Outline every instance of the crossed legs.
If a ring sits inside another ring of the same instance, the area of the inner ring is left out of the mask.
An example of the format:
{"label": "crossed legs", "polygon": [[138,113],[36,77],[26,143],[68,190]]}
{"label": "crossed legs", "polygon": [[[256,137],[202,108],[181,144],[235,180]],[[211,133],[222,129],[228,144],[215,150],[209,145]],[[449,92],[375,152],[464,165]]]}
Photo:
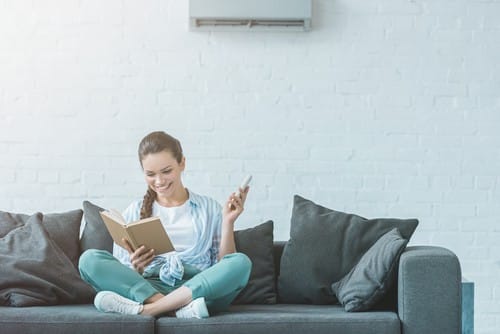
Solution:
{"label": "crossed legs", "polygon": [[80,256],[79,268],[82,278],[99,291],[112,291],[130,300],[143,304],[140,314],[156,316],[174,311],[188,304],[195,299],[204,297],[208,308],[212,312],[226,309],[238,294],[247,284],[251,268],[251,263],[247,256],[241,253],[235,253],[227,255],[213,266],[199,273],[180,286],[172,287],[157,282],[153,284],[135,271],[122,264],[107,251],[97,250],[88,250]]}

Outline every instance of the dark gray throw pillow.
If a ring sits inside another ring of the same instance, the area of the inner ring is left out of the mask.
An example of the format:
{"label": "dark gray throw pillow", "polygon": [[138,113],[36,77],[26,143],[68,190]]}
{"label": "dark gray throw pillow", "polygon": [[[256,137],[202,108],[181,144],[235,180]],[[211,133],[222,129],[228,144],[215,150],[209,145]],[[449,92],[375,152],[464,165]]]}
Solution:
{"label": "dark gray throw pillow", "polygon": [[243,230],[235,231],[235,241],[237,251],[246,254],[252,262],[252,268],[248,284],[234,300],[233,304],[275,304],[277,299],[275,283],[275,269],[273,253],[273,221],[268,221],[255,227]]}
{"label": "dark gray throw pillow", "polygon": [[0,238],[0,304],[8,306],[30,306],[85,303],[91,302],[95,294],[94,290],[80,278],[79,273],[68,257],[51,238],[46,230],[46,224],[42,223],[42,214],[38,213],[28,218],[24,223],[12,229]]}
{"label": "dark gray throw pillow", "polygon": [[113,241],[99,213],[106,210],[88,201],[83,201],[83,212],[85,221],[85,225],[80,242],[80,247],[82,252],[89,249],[97,249],[106,250],[112,253],[113,251]]}
{"label": "dark gray throw pillow", "polygon": [[318,205],[311,201],[295,195],[291,221],[290,240],[285,244],[280,266],[280,275],[278,279],[278,294],[281,302],[286,303],[319,304],[331,304],[336,303],[337,299],[331,289],[332,282],[338,281],[350,271],[368,249],[383,235],[397,226],[404,239],[409,240],[418,225],[418,219],[395,219],[387,218],[367,219],[357,215],[337,211]]}
{"label": "dark gray throw pillow", "polygon": [[408,241],[401,236],[396,227],[379,238],[376,242],[362,257],[355,267],[343,278],[339,281],[332,284],[332,289],[340,303],[344,306],[345,310],[349,312],[364,311],[368,310],[384,297],[394,283],[397,275],[397,265],[401,254],[407,245]]}
{"label": "dark gray throw pillow", "polygon": [[[82,210],[79,209],[61,213],[54,213],[44,214],[42,218],[42,222],[50,237],[69,258],[75,267],[77,267],[80,254],[79,235],[83,212]],[[0,237],[2,237],[12,230],[25,224],[31,216],[26,214],[5,212],[0,210]]]}

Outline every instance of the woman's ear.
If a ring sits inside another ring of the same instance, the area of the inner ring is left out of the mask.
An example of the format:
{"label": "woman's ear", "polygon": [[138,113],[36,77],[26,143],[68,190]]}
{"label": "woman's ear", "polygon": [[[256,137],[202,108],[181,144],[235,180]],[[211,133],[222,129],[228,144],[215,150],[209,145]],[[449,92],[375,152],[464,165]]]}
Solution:
{"label": "woman's ear", "polygon": [[186,160],[184,156],[183,156],[181,161],[179,165],[181,169],[181,171],[184,171],[185,167],[185,162]]}

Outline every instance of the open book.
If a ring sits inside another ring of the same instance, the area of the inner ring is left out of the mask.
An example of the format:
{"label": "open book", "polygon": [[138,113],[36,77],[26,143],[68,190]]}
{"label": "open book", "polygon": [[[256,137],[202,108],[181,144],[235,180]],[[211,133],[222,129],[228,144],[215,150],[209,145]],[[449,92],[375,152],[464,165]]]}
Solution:
{"label": "open book", "polygon": [[116,244],[126,249],[126,245],[122,240],[123,238],[128,240],[134,251],[142,245],[144,245],[149,249],[154,249],[156,255],[170,252],[175,250],[161,222],[159,217],[155,217],[145,218],[131,223],[127,223],[121,214],[117,210],[111,209],[110,210],[99,212],[110,234]]}

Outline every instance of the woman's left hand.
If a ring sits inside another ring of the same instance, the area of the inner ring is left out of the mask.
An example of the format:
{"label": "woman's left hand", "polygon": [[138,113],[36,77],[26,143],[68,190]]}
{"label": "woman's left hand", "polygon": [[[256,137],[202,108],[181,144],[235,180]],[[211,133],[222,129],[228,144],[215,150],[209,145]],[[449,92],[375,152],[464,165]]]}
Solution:
{"label": "woman's left hand", "polygon": [[246,189],[239,189],[240,194],[239,197],[236,193],[232,193],[229,197],[223,208],[223,221],[231,223],[232,225],[235,221],[244,210],[244,204],[246,200],[249,190],[249,186],[247,186]]}

